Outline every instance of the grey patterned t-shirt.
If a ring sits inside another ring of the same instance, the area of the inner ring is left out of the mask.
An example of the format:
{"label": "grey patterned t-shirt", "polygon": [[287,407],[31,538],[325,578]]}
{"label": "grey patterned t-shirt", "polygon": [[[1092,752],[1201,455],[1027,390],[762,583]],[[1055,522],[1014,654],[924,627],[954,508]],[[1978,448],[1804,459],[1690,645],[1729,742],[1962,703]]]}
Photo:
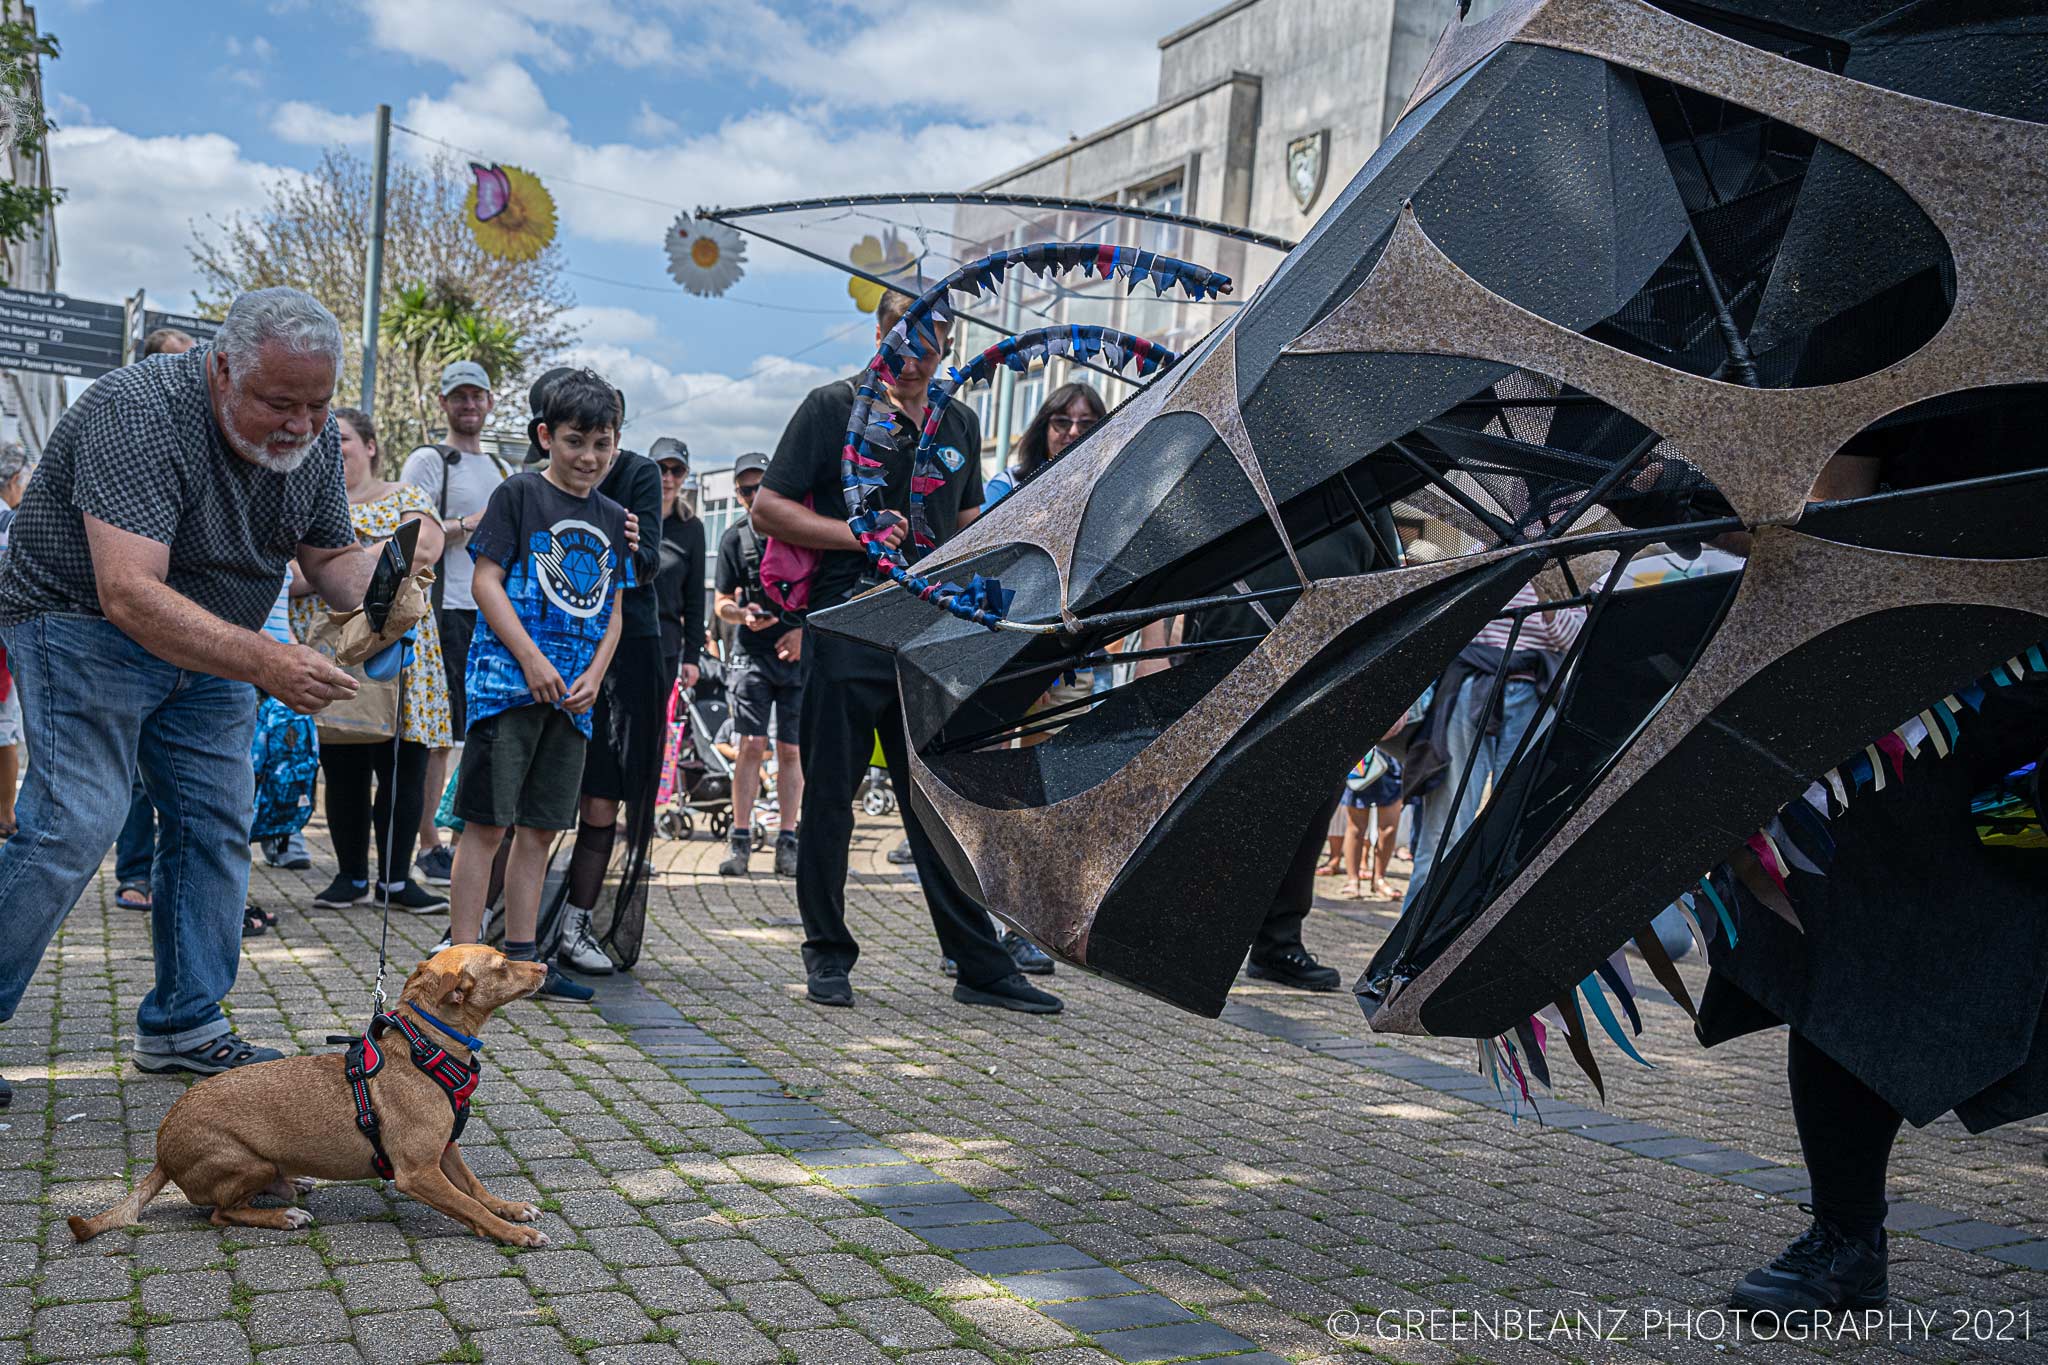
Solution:
{"label": "grey patterned t-shirt", "polygon": [[180,354],[154,356],[100,378],[57,422],[18,509],[6,555],[0,557],[0,626],[14,626],[48,611],[102,616],[82,515],[170,546],[168,586],[230,623],[254,631],[264,624],[299,545],[336,549],[354,544],[336,428],[331,418],[303,463],[289,475],[266,470],[234,454],[218,429],[204,374],[210,346]]}

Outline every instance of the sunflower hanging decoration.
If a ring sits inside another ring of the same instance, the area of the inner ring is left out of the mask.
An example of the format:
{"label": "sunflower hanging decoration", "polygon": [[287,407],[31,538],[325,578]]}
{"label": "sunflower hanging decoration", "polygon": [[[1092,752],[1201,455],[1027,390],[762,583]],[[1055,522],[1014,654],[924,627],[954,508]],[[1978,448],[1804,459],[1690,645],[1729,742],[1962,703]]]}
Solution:
{"label": "sunflower hanging decoration", "polygon": [[517,167],[472,163],[470,167],[476,180],[465,196],[465,215],[480,248],[493,257],[515,261],[531,261],[554,240],[556,225],[555,205],[551,195],[534,175]]}
{"label": "sunflower hanging decoration", "polygon": [[[905,286],[901,292],[916,294],[918,280],[917,261],[908,247],[893,230],[887,230],[879,241],[873,234],[862,237],[849,252],[850,263],[865,274],[895,285]],[[848,280],[848,291],[860,312],[875,313],[886,287],[857,274]]]}
{"label": "sunflower hanging decoration", "polygon": [[737,230],[715,220],[694,218],[688,213],[679,214],[668,234],[666,242],[671,276],[688,291],[701,297],[715,297],[722,294],[744,274],[745,242]]}

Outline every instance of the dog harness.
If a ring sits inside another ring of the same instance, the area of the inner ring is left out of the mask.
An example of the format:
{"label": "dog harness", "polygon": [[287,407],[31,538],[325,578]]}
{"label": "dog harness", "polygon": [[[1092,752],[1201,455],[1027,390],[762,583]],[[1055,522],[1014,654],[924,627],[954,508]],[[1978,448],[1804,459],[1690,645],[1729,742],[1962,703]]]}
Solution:
{"label": "dog harness", "polygon": [[373,1108],[367,1081],[381,1069],[386,1055],[376,1040],[382,1031],[394,1028],[403,1034],[409,1046],[413,1065],[436,1082],[444,1092],[453,1112],[454,1122],[448,1145],[453,1147],[464,1130],[469,1113],[470,1099],[480,1080],[481,1060],[473,1056],[466,1065],[427,1037],[421,1030],[395,1011],[374,1017],[365,1035],[351,1042],[345,1055],[345,1071],[356,1108],[356,1127],[368,1138],[374,1150],[374,1167],[379,1176],[390,1180],[395,1174],[382,1142],[379,1121]]}

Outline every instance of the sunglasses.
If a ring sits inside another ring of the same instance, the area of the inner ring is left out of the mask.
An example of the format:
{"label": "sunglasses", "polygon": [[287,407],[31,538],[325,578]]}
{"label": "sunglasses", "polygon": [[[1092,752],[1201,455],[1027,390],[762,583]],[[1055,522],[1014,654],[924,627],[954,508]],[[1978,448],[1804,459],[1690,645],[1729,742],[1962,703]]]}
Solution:
{"label": "sunglasses", "polygon": [[687,477],[688,471],[686,467],[663,462],[659,467],[662,477],[669,478],[682,479]]}
{"label": "sunglasses", "polygon": [[1065,415],[1055,415],[1050,418],[1048,423],[1049,429],[1063,433],[1071,433],[1075,435],[1084,435],[1098,423],[1094,417],[1078,418]]}
{"label": "sunglasses", "polygon": [[737,496],[744,498],[753,497],[758,491],[761,485],[759,481],[742,485],[735,484],[734,491]]}

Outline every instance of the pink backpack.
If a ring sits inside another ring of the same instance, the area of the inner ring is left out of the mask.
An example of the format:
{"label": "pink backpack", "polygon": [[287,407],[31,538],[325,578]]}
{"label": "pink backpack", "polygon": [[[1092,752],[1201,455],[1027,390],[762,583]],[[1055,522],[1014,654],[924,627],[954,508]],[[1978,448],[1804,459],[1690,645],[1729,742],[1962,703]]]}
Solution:
{"label": "pink backpack", "polygon": [[[796,545],[773,538],[756,539],[749,524],[745,538],[758,546],[757,576],[764,594],[775,607],[784,611],[801,612],[808,608],[811,590],[811,581],[823,552],[817,549]],[[807,493],[802,502],[806,509],[813,509],[813,497]]]}

